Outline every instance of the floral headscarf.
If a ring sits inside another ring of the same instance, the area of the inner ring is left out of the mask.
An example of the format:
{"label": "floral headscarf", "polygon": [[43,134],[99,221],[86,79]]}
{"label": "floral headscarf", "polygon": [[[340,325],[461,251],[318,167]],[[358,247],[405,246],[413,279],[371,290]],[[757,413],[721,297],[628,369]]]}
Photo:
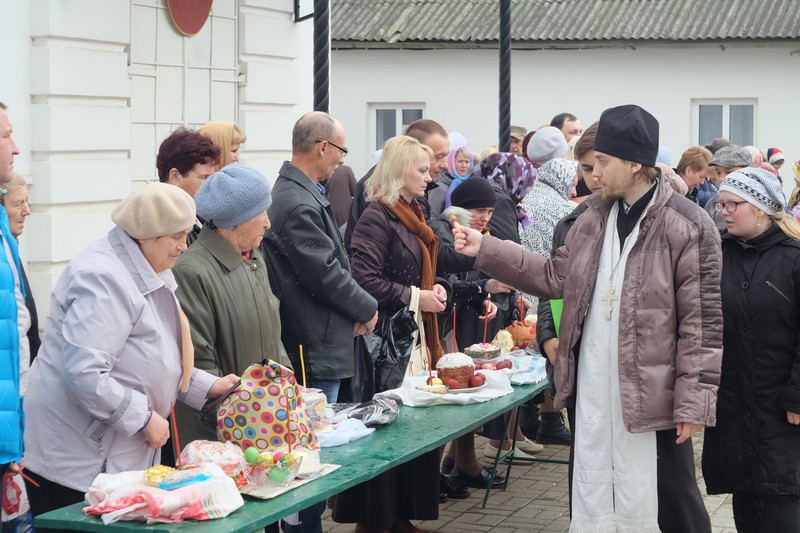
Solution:
{"label": "floral headscarf", "polygon": [[752,155],[753,162],[752,166],[757,167],[761,165],[765,160],[764,156],[758,148],[754,146],[747,146],[743,147]]}
{"label": "floral headscarf", "polygon": [[560,158],[556,158],[549,161],[537,170],[537,178],[540,183],[545,183],[551,187],[563,198],[568,199],[575,182],[575,177],[577,173],[577,162]]}
{"label": "floral headscarf", "polygon": [[520,239],[525,248],[540,255],[549,256],[552,245],[553,233],[557,222],[565,216],[572,212],[575,206],[568,198],[576,179],[578,163],[560,158],[556,158],[547,162],[537,170],[537,181],[522,201],[522,206],[529,214],[534,224],[520,231]]}
{"label": "floral headscarf", "polygon": [[530,162],[518,155],[510,153],[498,152],[489,155],[472,169],[470,176],[480,176],[493,181],[509,196],[517,207],[518,221],[523,228],[529,227],[532,223],[527,213],[520,204],[522,200],[533,186],[536,180],[537,172]]}

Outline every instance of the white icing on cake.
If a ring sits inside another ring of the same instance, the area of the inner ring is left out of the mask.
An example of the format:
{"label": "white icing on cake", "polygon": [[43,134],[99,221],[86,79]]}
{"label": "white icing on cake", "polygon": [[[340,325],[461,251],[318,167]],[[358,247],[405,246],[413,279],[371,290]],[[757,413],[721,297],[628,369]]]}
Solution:
{"label": "white icing on cake", "polygon": [[474,367],[473,360],[470,356],[460,352],[454,352],[456,353],[444,354],[439,360],[436,365],[437,369],[442,369],[466,367]]}
{"label": "white icing on cake", "polygon": [[493,344],[487,343],[477,343],[468,347],[467,350],[475,352],[484,352],[495,351],[498,347]]}

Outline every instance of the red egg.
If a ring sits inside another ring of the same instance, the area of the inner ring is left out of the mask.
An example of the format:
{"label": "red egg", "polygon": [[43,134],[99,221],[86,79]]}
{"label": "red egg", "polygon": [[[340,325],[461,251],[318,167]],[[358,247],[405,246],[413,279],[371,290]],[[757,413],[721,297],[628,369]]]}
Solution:
{"label": "red egg", "polygon": [[509,369],[513,368],[513,363],[509,360],[503,360],[501,361],[500,361],[495,365],[498,371],[499,370],[508,368]]}
{"label": "red egg", "polygon": [[484,384],[485,379],[482,374],[475,374],[470,378],[469,383],[471,387],[478,387]]}
{"label": "red egg", "polygon": [[458,389],[462,388],[458,381],[454,378],[450,378],[446,380],[445,381],[445,385],[450,389]]}

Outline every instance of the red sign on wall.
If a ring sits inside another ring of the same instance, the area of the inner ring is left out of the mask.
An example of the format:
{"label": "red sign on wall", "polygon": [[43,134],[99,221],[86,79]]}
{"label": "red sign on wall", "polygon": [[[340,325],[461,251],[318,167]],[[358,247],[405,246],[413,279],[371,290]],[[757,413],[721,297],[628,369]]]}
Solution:
{"label": "red sign on wall", "polygon": [[213,0],[168,0],[167,3],[170,16],[175,26],[181,34],[188,36],[192,36],[198,33],[203,27],[210,14]]}

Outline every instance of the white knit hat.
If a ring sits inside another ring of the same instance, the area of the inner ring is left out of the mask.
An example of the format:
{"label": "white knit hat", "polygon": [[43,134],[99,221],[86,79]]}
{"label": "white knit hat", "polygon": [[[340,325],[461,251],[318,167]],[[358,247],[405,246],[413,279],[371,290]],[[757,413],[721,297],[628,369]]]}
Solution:
{"label": "white knit hat", "polygon": [[785,211],[786,205],[786,199],[779,181],[775,175],[765,169],[754,167],[746,167],[728,174],[720,186],[720,192],[727,191],[742,198],[769,215],[773,215],[780,211]]}

